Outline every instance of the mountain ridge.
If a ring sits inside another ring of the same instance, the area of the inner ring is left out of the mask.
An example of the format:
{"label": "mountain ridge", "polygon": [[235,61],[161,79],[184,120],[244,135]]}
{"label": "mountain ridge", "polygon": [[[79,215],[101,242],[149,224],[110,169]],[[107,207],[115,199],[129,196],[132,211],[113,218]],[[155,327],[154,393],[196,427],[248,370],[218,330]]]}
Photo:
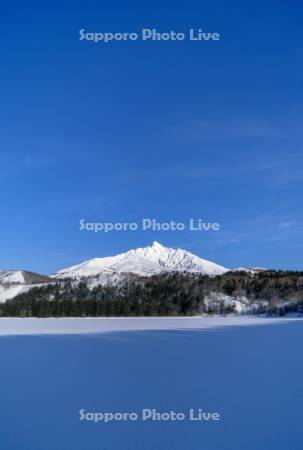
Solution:
{"label": "mountain ridge", "polygon": [[219,275],[231,270],[213,262],[203,259],[185,250],[165,247],[155,240],[152,245],[147,247],[142,247],[112,256],[101,258],[94,258],[77,265],[72,266],[61,270],[52,276],[57,279],[90,277],[105,274],[123,274],[130,273],[141,276],[149,276],[163,272],[169,272],[180,271],[210,275]]}
{"label": "mountain ridge", "polygon": [[13,298],[20,293],[28,291],[32,288],[67,280],[69,279],[75,282],[85,279],[90,289],[102,285],[106,286],[113,285],[120,285],[126,282],[131,282],[141,277],[149,277],[163,273],[171,273],[176,272],[183,273],[207,275],[211,277],[224,274],[227,272],[245,271],[253,276],[264,269],[237,268],[232,270],[208,260],[202,258],[192,253],[185,250],[166,247],[155,240],[150,246],[133,249],[116,255],[99,258],[94,258],[61,270],[50,276],[43,275],[29,271],[21,270],[0,270],[0,302]]}

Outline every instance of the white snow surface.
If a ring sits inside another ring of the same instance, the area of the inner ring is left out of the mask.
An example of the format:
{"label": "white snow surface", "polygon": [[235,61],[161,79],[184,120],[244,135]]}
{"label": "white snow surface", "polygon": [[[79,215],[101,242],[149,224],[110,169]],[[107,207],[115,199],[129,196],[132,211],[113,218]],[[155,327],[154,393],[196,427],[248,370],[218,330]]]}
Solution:
{"label": "white snow surface", "polygon": [[244,272],[252,274],[255,274],[261,272],[269,270],[265,268],[252,267],[254,268],[236,267],[238,268],[233,269],[233,272]]}
{"label": "white snow surface", "polygon": [[22,271],[9,271],[1,270],[0,273],[0,284],[25,284],[25,280],[24,275]]}
{"label": "white snow surface", "polygon": [[31,286],[27,286],[25,280],[23,271],[10,271],[0,270],[0,303],[12,298],[19,294],[28,290]]}
{"label": "white snow surface", "polygon": [[[300,375],[303,371],[303,362],[301,345],[303,334],[302,322],[295,319],[227,318],[208,317],[204,318],[110,319],[38,319],[0,319],[0,343],[1,373],[0,394],[1,450],[143,450],[302,450],[303,434],[302,420],[303,400],[303,381]],[[140,418],[134,421],[114,420],[108,423],[80,420],[80,410],[95,413],[136,412]],[[157,420],[142,421],[142,408],[156,409],[159,413],[174,411],[184,413],[185,421]],[[192,422],[189,417],[190,408],[220,414],[220,421]]]}
{"label": "white snow surface", "polygon": [[13,298],[18,295],[31,289],[34,286],[28,285],[29,286],[23,285],[3,285],[5,286],[0,285],[0,303]]}
{"label": "white snow surface", "polygon": [[237,297],[230,296],[221,292],[214,291],[206,295],[204,300],[207,307],[219,307],[220,303],[223,303],[225,307],[230,306],[234,306],[236,313],[243,313],[248,310],[252,303],[249,299],[244,296]]}
{"label": "white snow surface", "polygon": [[131,318],[127,317],[121,318],[54,318],[45,319],[27,318],[0,318],[0,336],[11,335],[34,335],[63,334],[80,334],[103,333],[125,331],[171,330],[196,330],[205,331],[213,329],[218,329],[223,327],[238,326],[272,325],[286,323],[290,321],[303,321],[301,318],[271,318],[247,316],[235,317],[237,316],[214,316],[210,317],[145,317]]}
{"label": "white snow surface", "polygon": [[29,290],[34,287],[44,286],[42,283],[31,284],[26,281],[25,274],[23,271],[13,270],[0,270],[0,303],[4,302],[7,300],[11,299],[20,294]]}
{"label": "white snow surface", "polygon": [[78,278],[97,276],[101,274],[107,276],[118,274],[132,273],[141,276],[149,276],[163,272],[184,271],[194,273],[200,273],[210,275],[219,275],[228,271],[229,269],[199,257],[191,253],[181,249],[174,249],[165,247],[155,241],[151,246],[128,251],[128,252],[109,257],[91,259],[80,264],[61,270],[53,276],[60,279],[67,278]]}

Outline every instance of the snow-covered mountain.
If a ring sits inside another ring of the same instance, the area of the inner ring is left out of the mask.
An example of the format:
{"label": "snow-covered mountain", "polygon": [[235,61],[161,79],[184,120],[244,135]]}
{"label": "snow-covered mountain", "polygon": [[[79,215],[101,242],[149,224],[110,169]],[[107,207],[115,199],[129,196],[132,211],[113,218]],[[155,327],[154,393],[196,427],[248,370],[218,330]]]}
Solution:
{"label": "snow-covered mountain", "polygon": [[132,250],[112,257],[96,258],[62,270],[50,277],[26,271],[0,270],[0,302],[10,299],[23,292],[27,292],[31,288],[51,283],[69,278],[76,280],[87,277],[89,288],[99,285],[117,284],[126,280],[130,281],[141,276],[149,276],[163,272],[168,272],[181,271],[211,275],[219,275],[229,271],[224,267],[203,259],[195,255],[184,250],[168,248],[163,246],[155,241],[151,246]]}
{"label": "snow-covered mountain", "polygon": [[181,271],[211,275],[220,275],[228,271],[229,269],[209,261],[203,259],[191,253],[181,249],[174,249],[165,247],[155,241],[151,246],[132,250],[112,257],[96,258],[62,270],[53,276],[58,279],[72,278],[77,279],[84,277],[88,278],[97,277],[101,283],[108,282],[113,278],[118,279],[126,274],[131,274],[139,276],[149,276],[163,272],[168,272]]}
{"label": "snow-covered mountain", "polygon": [[49,277],[32,272],[27,271],[9,270],[0,270],[0,284],[10,285],[19,284],[38,284],[53,281]]}
{"label": "snow-covered mountain", "polygon": [[0,302],[10,299],[23,292],[25,292],[35,286],[39,286],[46,283],[54,282],[54,280],[46,276],[26,271],[0,270]]}

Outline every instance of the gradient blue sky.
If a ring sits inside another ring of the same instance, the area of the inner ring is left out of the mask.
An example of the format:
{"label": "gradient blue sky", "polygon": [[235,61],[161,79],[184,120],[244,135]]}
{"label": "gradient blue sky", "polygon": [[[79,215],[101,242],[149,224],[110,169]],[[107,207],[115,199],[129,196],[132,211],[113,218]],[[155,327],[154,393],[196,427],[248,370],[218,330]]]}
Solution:
{"label": "gradient blue sky", "polygon": [[[274,1],[170,1],[117,1],[107,2],[87,0],[80,2],[1,2],[1,61],[0,78],[1,88],[0,181],[1,185],[0,268],[19,268],[48,273],[93,257],[114,254],[158,240],[164,245],[181,247],[226,266],[259,266],[301,269],[303,252],[302,203],[303,154],[302,150],[303,8],[302,2]],[[99,234],[79,232],[79,219],[84,218],[88,221],[140,221],[142,217],[154,217],[161,221],[172,220],[185,221],[190,217],[221,223],[222,231],[209,233],[177,232],[131,232]],[[138,31],[145,27],[155,27],[162,31],[187,31],[190,27],[221,32],[221,42],[118,42],[105,45],[79,41],[78,31],[82,28],[92,31]]]}

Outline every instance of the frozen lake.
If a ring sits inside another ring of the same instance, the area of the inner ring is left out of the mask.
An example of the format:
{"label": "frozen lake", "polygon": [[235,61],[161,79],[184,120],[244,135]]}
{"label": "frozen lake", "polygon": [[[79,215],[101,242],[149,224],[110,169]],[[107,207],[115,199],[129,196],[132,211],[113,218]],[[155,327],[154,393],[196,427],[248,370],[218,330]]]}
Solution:
{"label": "frozen lake", "polygon": [[[0,319],[0,355],[1,359],[0,394],[0,448],[4,450],[163,450],[301,450],[303,439],[301,412],[303,408],[303,358],[301,348],[303,333],[303,323],[300,319],[215,318],[123,319]],[[137,412],[140,420],[100,423],[78,419],[81,408],[88,412]],[[154,408],[161,412],[169,411],[184,412],[187,418],[182,421],[141,421],[141,410]],[[200,409],[220,413],[220,421],[188,421],[188,411]]]}
{"label": "frozen lake", "polygon": [[164,317],[116,318],[86,318],[36,319],[4,318],[0,319],[0,335],[25,335],[48,334],[79,334],[130,331],[165,330],[206,330],[232,326],[257,325],[266,325],[270,324],[275,325],[301,319],[273,318],[260,318],[252,316],[236,317],[229,316],[229,317],[216,316],[212,317]]}

